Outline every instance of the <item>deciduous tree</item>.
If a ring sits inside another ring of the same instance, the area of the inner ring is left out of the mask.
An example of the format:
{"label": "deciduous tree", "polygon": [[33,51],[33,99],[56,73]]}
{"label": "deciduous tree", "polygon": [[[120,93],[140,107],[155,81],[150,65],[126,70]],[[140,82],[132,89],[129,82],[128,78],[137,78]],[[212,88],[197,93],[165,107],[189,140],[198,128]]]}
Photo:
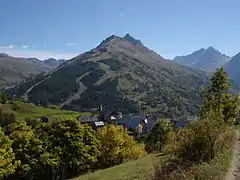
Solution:
{"label": "deciduous tree", "polygon": [[167,142],[172,132],[173,128],[171,124],[163,120],[159,120],[152,129],[151,132],[146,139],[145,144],[146,144],[145,149],[149,152],[158,151],[162,151],[164,147],[164,146]]}
{"label": "deciduous tree", "polygon": [[4,134],[0,127],[0,179],[2,179],[10,174],[12,174],[14,171],[16,167],[14,163],[14,155],[13,151],[11,147],[12,142],[8,137],[4,135]]}
{"label": "deciduous tree", "polygon": [[144,154],[144,149],[138,146],[137,146],[136,142],[133,137],[132,137],[128,135],[126,130],[121,126],[120,126],[109,125],[97,130],[97,136],[100,141],[101,147],[100,149],[101,153],[101,154],[99,158],[99,162],[100,168],[104,168],[119,164],[127,160],[132,159],[136,159],[140,157]]}

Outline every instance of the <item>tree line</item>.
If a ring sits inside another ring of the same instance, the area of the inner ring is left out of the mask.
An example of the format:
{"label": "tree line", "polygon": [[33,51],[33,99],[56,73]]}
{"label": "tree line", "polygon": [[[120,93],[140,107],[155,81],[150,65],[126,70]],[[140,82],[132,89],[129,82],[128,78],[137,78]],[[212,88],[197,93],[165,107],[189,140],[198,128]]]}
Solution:
{"label": "tree line", "polygon": [[138,146],[134,138],[128,135],[125,129],[113,125],[109,125],[95,131],[90,126],[81,124],[75,119],[57,119],[53,121],[45,122],[41,122],[37,120],[26,119],[26,121],[18,122],[12,111],[5,111],[1,110],[0,113],[0,170],[0,179],[51,179],[65,179],[74,177],[98,169],[110,167],[128,160],[139,158],[145,154],[144,148]]}

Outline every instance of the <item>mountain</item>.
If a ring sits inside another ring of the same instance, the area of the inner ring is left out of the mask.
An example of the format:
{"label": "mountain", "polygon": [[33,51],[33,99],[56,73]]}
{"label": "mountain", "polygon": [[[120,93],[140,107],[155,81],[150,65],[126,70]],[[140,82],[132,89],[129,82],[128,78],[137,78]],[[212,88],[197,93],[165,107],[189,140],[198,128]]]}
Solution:
{"label": "mountain", "polygon": [[134,38],[128,33],[122,38],[125,40],[133,44],[134,45],[144,46],[140,40]]}
{"label": "mountain", "polygon": [[230,59],[231,58],[223,54],[217,50],[212,47],[210,47],[206,49],[203,48],[194,52],[191,54],[184,56],[178,56],[174,58],[174,61],[180,64],[190,67],[203,70],[209,72],[213,72],[218,68],[226,64]]}
{"label": "mountain", "polygon": [[6,54],[2,53],[0,53],[0,89],[4,87],[9,87],[29,77],[34,76],[40,73],[48,71],[50,68],[42,63],[41,61],[35,58],[20,58],[12,57]]}
{"label": "mountain", "polygon": [[56,68],[57,67],[61,64],[67,61],[63,59],[58,60],[53,58],[50,58],[46,60],[45,59],[43,63],[48,66],[52,68]]}
{"label": "mountain", "polygon": [[153,51],[144,46],[140,41],[127,34],[123,38],[113,35],[101,42],[97,47],[74,58],[61,65],[47,74],[38,76],[34,79],[8,90],[10,96],[14,95],[26,98],[29,102],[38,103],[45,105],[49,103],[59,105],[66,109],[71,109],[81,111],[95,109],[102,105],[106,108],[114,108],[125,113],[144,112],[142,111],[161,112],[161,116],[170,117],[178,117],[196,113],[200,99],[198,92],[199,87],[206,79],[206,73],[186,67],[165,59]]}
{"label": "mountain", "polygon": [[239,53],[234,56],[232,58],[225,66],[225,68],[224,66],[225,70],[233,81],[239,85],[240,85],[240,67],[239,69],[240,65],[240,53]]}

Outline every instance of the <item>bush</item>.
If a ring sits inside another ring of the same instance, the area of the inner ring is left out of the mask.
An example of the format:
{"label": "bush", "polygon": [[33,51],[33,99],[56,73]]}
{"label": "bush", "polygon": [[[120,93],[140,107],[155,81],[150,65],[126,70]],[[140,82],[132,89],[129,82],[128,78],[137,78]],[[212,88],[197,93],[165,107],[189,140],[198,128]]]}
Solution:
{"label": "bush", "polygon": [[[166,159],[167,160],[160,165],[162,166],[156,166],[156,172],[154,179],[157,180],[162,180],[167,179],[165,180],[184,179],[188,180],[197,179],[224,179],[227,171],[228,171],[228,166],[231,160],[232,148],[235,136],[235,132],[227,126],[221,132],[217,138],[214,144],[213,150],[215,154],[214,158],[206,162],[192,162],[181,159],[175,151],[176,155],[172,154]],[[181,136],[182,139],[186,137]],[[205,145],[207,144],[203,144],[203,146]]]}
{"label": "bush", "polygon": [[0,109],[0,127],[3,127],[4,128],[13,123],[17,121],[16,120],[15,113],[13,111],[9,110],[5,109],[7,110]]}
{"label": "bush", "polygon": [[171,124],[165,121],[161,120],[159,120],[152,129],[150,134],[148,136],[145,141],[146,146],[145,148],[147,152],[160,151],[160,153],[163,149],[166,143],[167,143],[170,136],[172,132],[173,128]]}
{"label": "bush", "polygon": [[7,100],[7,95],[5,93],[1,93],[0,96],[0,103],[5,104],[6,104]]}
{"label": "bush", "polygon": [[137,159],[142,156],[143,156],[145,152],[143,147],[137,146],[136,142],[133,138],[133,137],[129,136],[127,132],[124,128],[120,126],[109,125],[97,130],[97,136],[100,141],[101,146],[100,149],[101,154],[99,158],[99,164],[100,168],[104,168],[119,164],[120,164],[125,161],[133,159]]}
{"label": "bush", "polygon": [[175,139],[172,143],[172,145],[168,148],[172,150],[172,154],[176,155],[177,157],[181,158],[185,161],[196,162],[208,161],[214,157],[216,153],[214,147],[215,143],[218,138],[220,133],[222,132],[225,127],[224,123],[223,121],[213,120],[200,120],[198,121],[193,123],[181,130],[175,134]]}

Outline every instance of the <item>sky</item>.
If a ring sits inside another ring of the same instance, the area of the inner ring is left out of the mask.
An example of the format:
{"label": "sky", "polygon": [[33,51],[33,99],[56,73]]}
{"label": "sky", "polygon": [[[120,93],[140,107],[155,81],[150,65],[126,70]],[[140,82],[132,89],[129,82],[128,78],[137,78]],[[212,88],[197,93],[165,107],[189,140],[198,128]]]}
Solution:
{"label": "sky", "polygon": [[51,57],[68,59],[95,47],[104,39],[113,34],[123,36],[127,33],[140,40],[148,47],[158,53],[162,56],[171,59],[178,55],[185,55],[201,48],[206,48],[211,46],[228,55],[232,56],[240,52],[240,12],[239,10],[240,4],[239,0],[152,0],[51,0],[0,0],[1,7],[0,16],[0,51],[13,56],[24,57],[36,57],[42,59],[46,59]]}

